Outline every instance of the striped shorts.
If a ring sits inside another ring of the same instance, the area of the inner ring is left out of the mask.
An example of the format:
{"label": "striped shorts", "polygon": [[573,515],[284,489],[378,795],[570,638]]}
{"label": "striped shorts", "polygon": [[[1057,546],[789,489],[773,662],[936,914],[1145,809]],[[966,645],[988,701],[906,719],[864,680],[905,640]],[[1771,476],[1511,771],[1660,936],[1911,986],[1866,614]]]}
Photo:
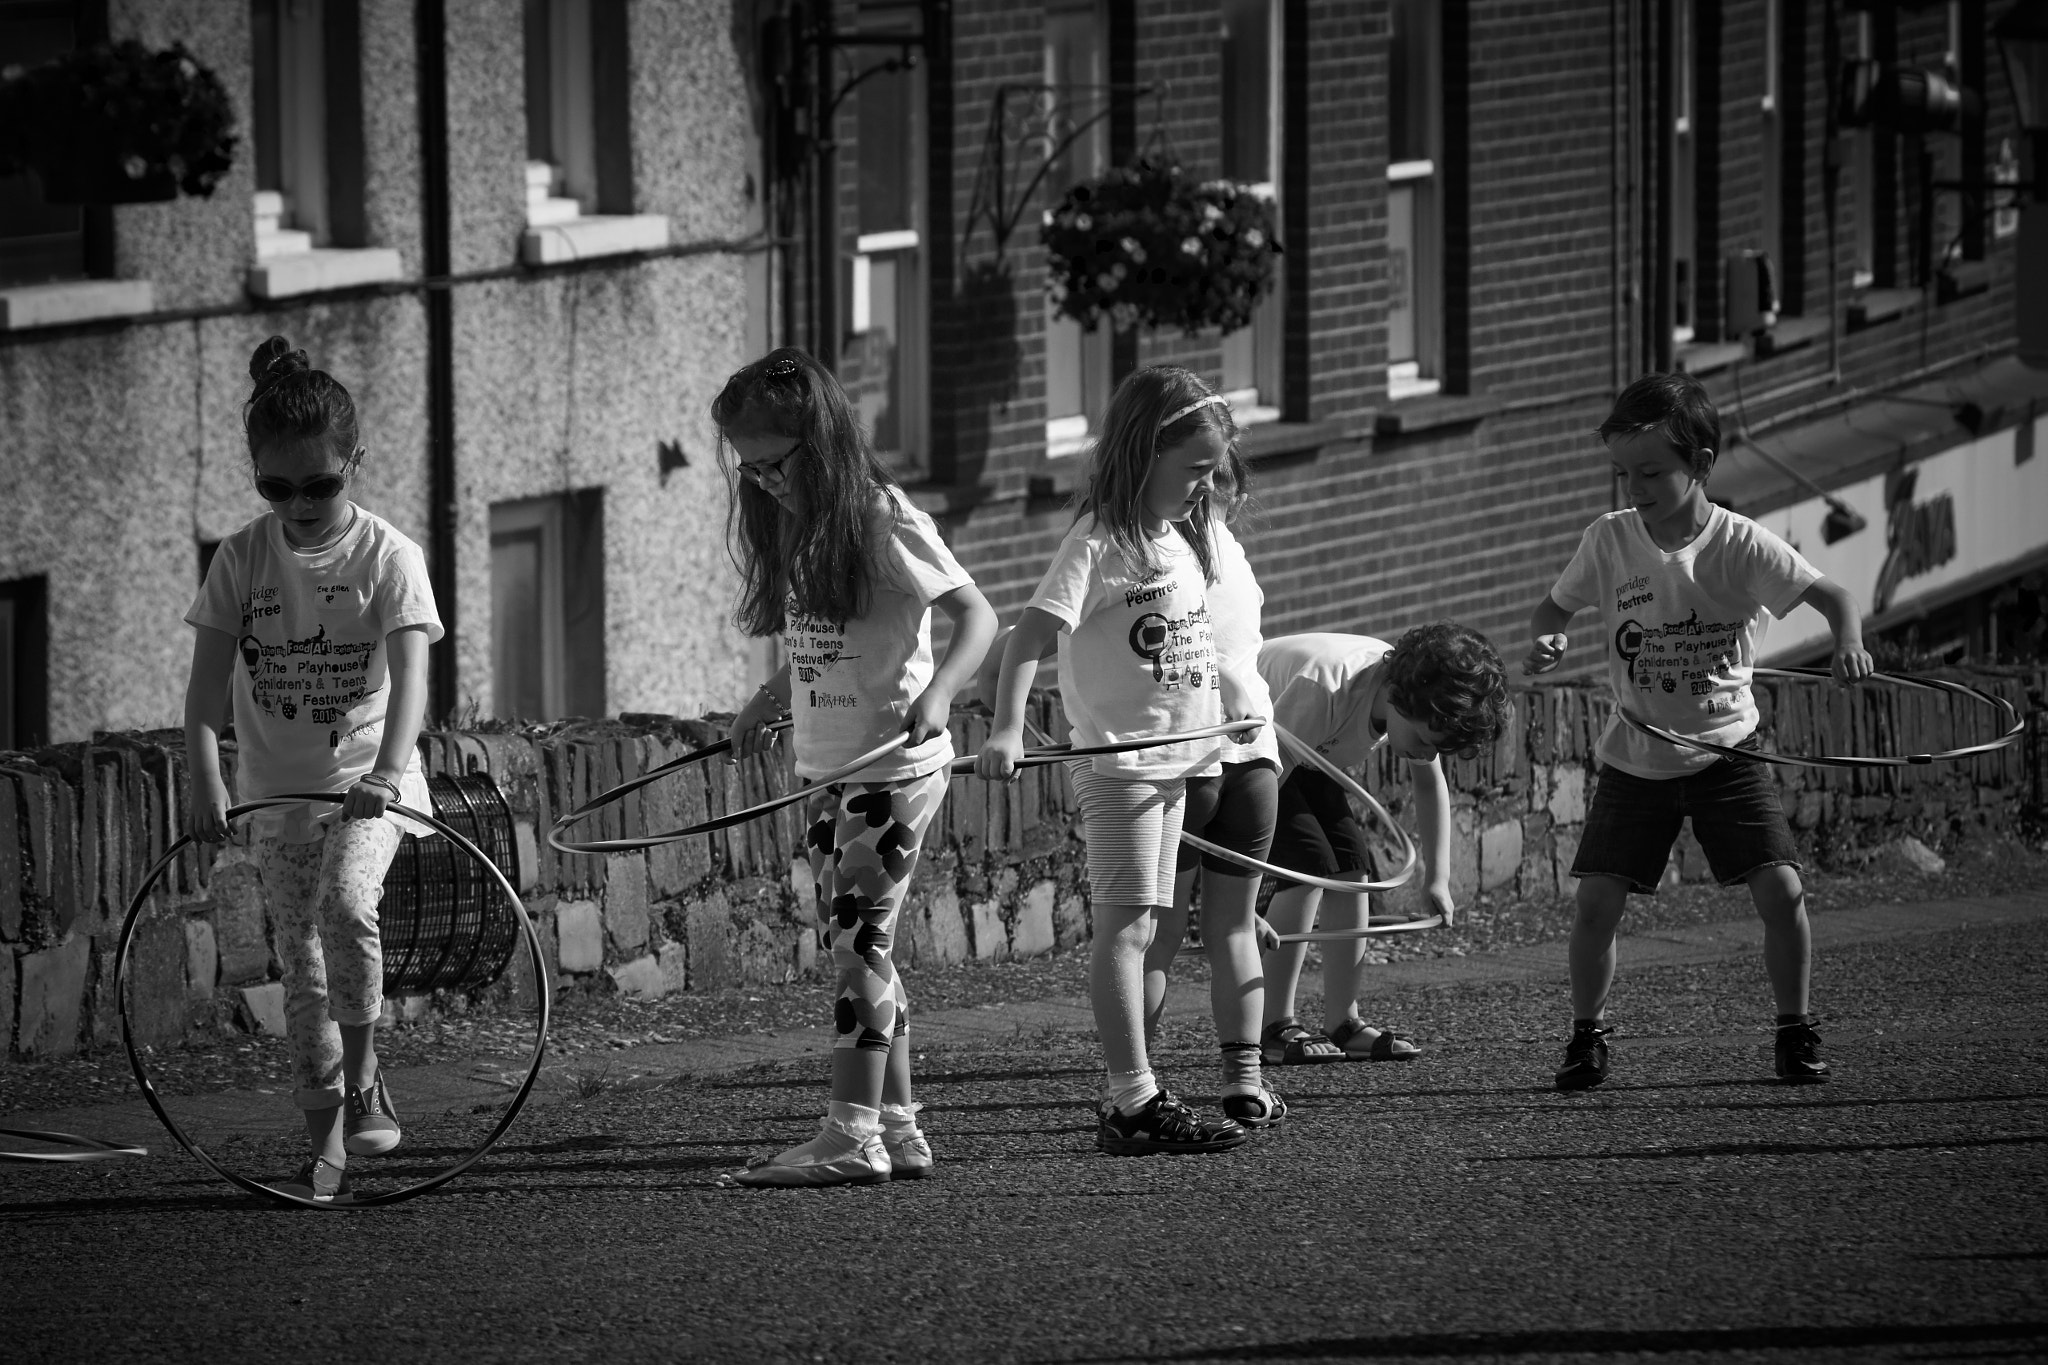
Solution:
{"label": "striped shorts", "polygon": [[1096,905],[1169,906],[1173,905],[1177,857],[1186,799],[1186,781],[1178,778],[1162,781],[1124,779],[1097,774],[1091,761],[1083,760],[1067,764],[1084,825],[1091,899]]}

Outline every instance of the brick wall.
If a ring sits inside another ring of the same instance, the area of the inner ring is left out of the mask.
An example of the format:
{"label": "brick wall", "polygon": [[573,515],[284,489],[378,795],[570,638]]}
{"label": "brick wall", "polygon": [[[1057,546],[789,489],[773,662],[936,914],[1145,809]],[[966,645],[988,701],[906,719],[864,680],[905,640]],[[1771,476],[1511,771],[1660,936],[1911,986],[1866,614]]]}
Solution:
{"label": "brick wall", "polygon": [[[488,773],[506,796],[517,828],[518,882],[558,984],[647,995],[778,981],[820,970],[821,947],[805,913],[797,809],[643,853],[562,855],[541,837],[559,813],[701,745],[720,733],[716,722],[641,717],[517,732],[427,734],[421,748],[431,771]],[[186,785],[181,736],[165,730],[0,757],[0,1058],[60,1056],[118,1039],[111,971],[121,923],[143,876],[183,828]],[[1081,845],[1064,771],[1050,766],[1003,786],[959,776],[931,832],[898,929],[899,958],[912,965],[1035,955],[1086,940],[1089,922]],[[1452,889],[1462,903],[1480,894],[1543,899],[1565,894],[1590,785],[1592,748],[1612,704],[1603,687],[1565,683],[1518,692],[1509,727],[1489,752],[1449,765],[1453,804]],[[132,1015],[140,1042],[153,1043],[281,1018],[262,890],[246,845],[189,849],[141,910],[132,955]],[[2038,759],[2015,747],[1965,763],[1876,771],[1775,768],[1795,830],[1809,846],[1858,847],[1907,829],[1938,843],[1970,830],[2011,828],[2039,789]],[[1971,706],[1881,687],[1850,693],[1795,684],[1764,686],[1766,741],[1789,752],[1912,752],[1950,747],[1984,732]],[[696,822],[788,790],[792,775],[783,761],[692,765],[609,808],[577,831],[584,838],[630,837]],[[1360,776],[1412,828],[1404,771],[1382,749]],[[2048,674],[1972,677],[2022,709],[2048,685]],[[531,1004],[534,982],[522,950],[495,992]],[[960,711],[951,724],[959,751],[974,753],[987,736],[986,718]],[[1670,876],[1700,879],[1705,866],[1689,835],[1675,852]],[[1039,694],[1037,723],[1063,737],[1056,697]]]}

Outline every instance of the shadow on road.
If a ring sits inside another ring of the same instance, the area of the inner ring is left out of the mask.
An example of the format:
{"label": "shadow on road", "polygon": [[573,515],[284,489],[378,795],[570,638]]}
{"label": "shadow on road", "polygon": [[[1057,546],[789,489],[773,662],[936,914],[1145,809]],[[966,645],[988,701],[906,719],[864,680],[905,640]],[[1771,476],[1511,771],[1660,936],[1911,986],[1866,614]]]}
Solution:
{"label": "shadow on road", "polygon": [[2048,1133],[1978,1138],[1935,1139],[1905,1142],[1832,1144],[1822,1143],[1730,1143],[1627,1151],[1572,1153],[1542,1153],[1467,1157],[1475,1163],[1574,1162],[1601,1160],[1656,1160],[1698,1158],[1716,1156],[1767,1156],[2000,1147],[2048,1143]]}

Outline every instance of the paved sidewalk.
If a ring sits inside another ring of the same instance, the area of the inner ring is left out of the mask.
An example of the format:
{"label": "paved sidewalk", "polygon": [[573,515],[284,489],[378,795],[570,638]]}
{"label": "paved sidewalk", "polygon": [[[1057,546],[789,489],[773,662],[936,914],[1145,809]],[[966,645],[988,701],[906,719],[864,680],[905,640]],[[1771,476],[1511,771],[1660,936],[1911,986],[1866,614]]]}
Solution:
{"label": "paved sidewalk", "polygon": [[[625,1048],[547,1061],[530,1103],[543,1104],[577,1096],[579,1082],[600,1076],[606,1088],[650,1088],[682,1076],[728,1073],[830,1051],[829,1034],[819,1028]],[[1811,917],[1816,957],[1848,945],[2048,918],[2048,892],[2034,891],[2011,896],[1884,904]],[[913,1014],[913,1026],[921,1050],[986,1048],[1048,1031],[1088,1033],[1094,1024],[1085,998],[1060,998]],[[523,1059],[512,1070],[502,1057],[392,1070],[389,1080],[403,1113],[457,1113],[503,1102],[523,1074]],[[1382,986],[1444,986],[1526,979],[1566,980],[1566,944],[1556,941],[1498,953],[1403,961],[1379,966],[1374,974]],[[1745,919],[1622,938],[1619,949],[1625,969],[1712,963],[1759,953],[1763,934],[1757,920]],[[235,1133],[267,1133],[296,1127],[280,1094],[244,1090],[166,1099],[175,1116],[204,1142]],[[144,1143],[161,1152],[169,1142],[139,1095],[121,1103],[0,1115],[0,1126],[59,1131]],[[1206,990],[1171,991],[1166,1012],[1170,1020],[1204,1016],[1209,1008]],[[1656,1047],[1664,1039],[1640,1038],[1630,1045]]]}

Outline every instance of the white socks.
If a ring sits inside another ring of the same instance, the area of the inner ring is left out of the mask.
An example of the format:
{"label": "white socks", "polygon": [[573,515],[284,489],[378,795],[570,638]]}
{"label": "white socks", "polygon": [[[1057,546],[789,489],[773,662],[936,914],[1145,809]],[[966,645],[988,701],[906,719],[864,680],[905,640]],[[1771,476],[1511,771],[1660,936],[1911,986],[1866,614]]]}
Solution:
{"label": "white socks", "polygon": [[914,1102],[908,1105],[884,1103],[879,1111],[881,1128],[885,1141],[900,1142],[919,1135],[916,1114],[924,1106]]}
{"label": "white socks", "polygon": [[1150,1067],[1133,1072],[1107,1073],[1108,1100],[1119,1113],[1128,1117],[1139,1112],[1161,1091]]}
{"label": "white socks", "polygon": [[880,1110],[837,1100],[829,1102],[827,1115],[822,1125],[823,1131],[840,1134],[857,1142],[880,1133],[882,1126]]}

